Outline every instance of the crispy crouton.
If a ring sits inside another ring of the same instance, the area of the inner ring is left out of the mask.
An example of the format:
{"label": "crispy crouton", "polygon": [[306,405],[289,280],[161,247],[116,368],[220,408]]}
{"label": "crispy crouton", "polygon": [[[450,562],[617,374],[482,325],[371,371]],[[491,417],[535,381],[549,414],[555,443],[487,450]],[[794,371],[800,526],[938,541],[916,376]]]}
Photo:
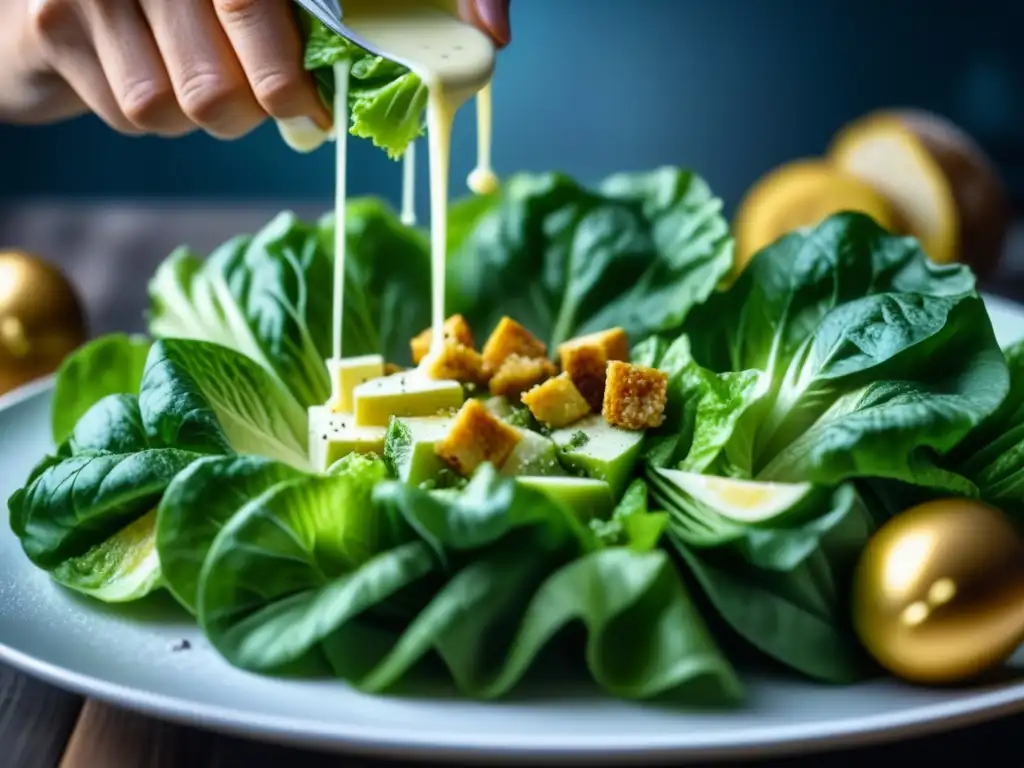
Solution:
{"label": "crispy crouton", "polygon": [[398,373],[399,373],[406,369],[402,366],[394,363],[385,362],[383,371],[385,376],[389,376]]}
{"label": "crispy crouton", "polygon": [[440,354],[436,357],[429,355],[425,358],[426,372],[429,377],[439,380],[449,379],[468,384],[481,384],[486,382],[482,355],[471,348],[456,342],[446,342],[442,349]]}
{"label": "crispy crouton", "polygon": [[539,422],[553,428],[564,427],[577,421],[590,412],[591,408],[568,375],[564,373],[539,384],[523,394],[521,400]]}
{"label": "crispy crouton", "polygon": [[593,410],[598,412],[602,409],[605,387],[607,364],[611,361],[626,361],[629,357],[629,347],[627,335],[623,329],[618,327],[577,337],[559,345],[558,352],[562,370],[570,375],[574,383]]}
{"label": "crispy crouton", "polygon": [[546,358],[547,352],[546,345],[538,339],[524,327],[508,317],[503,317],[489,337],[483,348],[482,352],[485,364],[492,372],[497,371],[510,356],[515,355],[525,358]]}
{"label": "crispy crouton", "polygon": [[[443,327],[444,340],[462,345],[471,349],[475,349],[475,341],[470,327],[462,315],[456,314],[446,320]],[[432,329],[428,327],[410,341],[413,364],[418,365],[429,351],[432,343]]]}
{"label": "crispy crouton", "polygon": [[546,357],[536,357],[532,358],[514,354],[507,357],[491,378],[489,382],[490,390],[493,395],[502,395],[514,400],[519,398],[522,393],[555,375],[557,371],[555,364]]}
{"label": "crispy crouton", "polygon": [[619,361],[613,361],[608,364],[607,379],[603,407],[603,415],[608,424],[630,430],[638,430],[660,426],[663,421],[667,395],[668,374],[655,368],[634,365]]}
{"label": "crispy crouton", "polygon": [[590,407],[597,413],[601,410],[604,398],[608,359],[603,349],[597,345],[592,344],[567,347],[563,345],[560,349],[563,370],[570,378]]}
{"label": "crispy crouton", "polygon": [[464,403],[447,435],[435,445],[435,453],[462,476],[470,476],[482,463],[489,462],[500,469],[521,439],[518,431],[498,418],[477,399],[470,399]]}
{"label": "crispy crouton", "polygon": [[562,361],[563,370],[565,367],[564,356],[566,352],[574,347],[598,347],[603,351],[607,361],[628,361],[630,353],[628,336],[622,328],[616,327],[607,330],[581,336],[569,340],[559,345],[558,350],[559,356]]}

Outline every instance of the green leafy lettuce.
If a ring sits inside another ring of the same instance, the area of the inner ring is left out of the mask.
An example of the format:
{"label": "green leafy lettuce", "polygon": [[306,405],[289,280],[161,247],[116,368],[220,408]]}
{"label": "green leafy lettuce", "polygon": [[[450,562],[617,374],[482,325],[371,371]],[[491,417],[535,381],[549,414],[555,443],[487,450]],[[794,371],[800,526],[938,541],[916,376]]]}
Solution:
{"label": "green leafy lettuce", "polygon": [[[558,175],[519,175],[509,180],[502,194],[452,206],[447,312],[462,312],[481,335],[490,331],[504,313],[514,317],[553,345],[578,333],[620,325],[636,340],[652,333],[676,334],[691,308],[706,299],[732,264],[732,246],[718,201],[696,175],[676,169],[662,168],[650,173],[612,176],[594,192]],[[334,219],[330,215],[314,226],[283,213],[254,237],[237,237],[215,250],[205,262],[184,248],[163,263],[151,284],[150,334],[158,338],[188,338],[214,342],[242,352],[271,372],[303,408],[327,401],[330,384],[322,361],[331,355],[333,320],[328,286],[332,284]],[[356,199],[347,206],[343,355],[377,353],[399,364],[409,361],[409,340],[430,323],[429,242],[424,232],[403,226],[395,212],[377,199]]]}
{"label": "green leafy lettuce", "polygon": [[1005,357],[1010,373],[1010,385],[1009,392],[1000,407],[952,453],[945,465],[960,473],[976,485],[981,498],[1019,520],[1024,520],[1024,340],[1013,345],[1005,351]]}
{"label": "green leafy lettuce", "polygon": [[401,157],[411,142],[423,133],[423,114],[427,104],[428,88],[417,76],[401,65],[370,53],[325,27],[321,22],[302,11],[301,15],[305,37],[305,68],[314,74],[322,99],[333,109],[335,93],[334,65],[345,60],[350,62],[348,90],[348,104],[351,124],[349,130],[355,136],[369,139],[393,158]]}
{"label": "green leafy lettuce", "polygon": [[699,177],[687,171],[665,167],[652,172],[613,175],[591,191],[558,174],[522,175],[510,178],[490,207],[474,206],[463,210],[473,223],[459,230],[460,242],[454,242],[448,265],[449,311],[463,313],[474,328],[490,329],[507,313],[553,346],[578,334],[620,326],[636,341],[652,334],[677,334],[691,309],[706,299],[732,267],[733,245],[717,199]]}
{"label": "green leafy lettuce", "polygon": [[562,631],[579,621],[588,632],[583,655],[594,678],[608,690],[625,697],[646,697],[666,693],[732,700],[739,692],[736,676],[707,633],[668,557],[650,541],[641,549],[602,545],[565,507],[485,466],[462,491],[426,491],[385,479],[386,468],[379,459],[351,455],[327,476],[304,476],[255,457],[213,458],[194,464],[166,493],[160,515],[170,522],[157,538],[161,560],[177,565],[167,571],[172,590],[192,608],[215,647],[234,665],[257,672],[306,676],[337,675],[370,692],[389,690],[415,676],[437,656],[460,691],[478,697],[501,696],[517,683],[545,647],[563,648],[574,637]]}
{"label": "green leafy lettuce", "polygon": [[999,406],[1007,394],[1010,378],[982,301],[966,266],[933,266],[913,240],[889,235],[865,215],[841,214],[806,232],[791,234],[759,253],[731,290],[716,295],[691,316],[688,326],[692,356],[675,375],[696,413],[690,449],[682,467],[769,481],[807,481],[829,485],[853,478],[884,478],[957,494],[976,495],[976,487],[957,473],[945,470],[938,461]]}
{"label": "green leafy lettuce", "polygon": [[[64,370],[75,372],[72,381],[97,382],[92,395],[103,395],[91,404],[53,454],[43,458],[23,486],[9,499],[10,523],[29,559],[65,586],[107,602],[121,602],[140,598],[161,585],[160,561],[156,553],[157,508],[170,483],[188,466],[206,456],[254,452],[298,468],[307,467],[305,413],[259,364],[237,352],[204,341],[162,340],[152,346],[140,377],[135,370],[138,341],[116,335],[83,347],[68,362]],[[125,362],[125,386],[136,389],[136,393],[104,394],[114,377],[103,370],[113,358]],[[64,402],[77,409],[86,407],[90,389],[81,386],[78,400],[72,402],[66,381]]]}

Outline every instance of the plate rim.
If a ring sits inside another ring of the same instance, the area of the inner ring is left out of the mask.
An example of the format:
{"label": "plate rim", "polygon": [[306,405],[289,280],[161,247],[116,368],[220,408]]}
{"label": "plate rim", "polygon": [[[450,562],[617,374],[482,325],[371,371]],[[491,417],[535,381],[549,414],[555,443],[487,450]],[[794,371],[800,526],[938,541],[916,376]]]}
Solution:
{"label": "plate rim", "polygon": [[[41,660],[0,642],[0,660],[21,672],[68,691],[156,718],[237,736],[284,745],[371,756],[425,760],[545,761],[618,764],[666,759],[682,761],[780,757],[864,747],[921,736],[945,729],[966,727],[1024,711],[1024,681],[954,700],[911,706],[899,711],[810,722],[741,727],[723,736],[704,737],[700,732],[645,734],[632,738],[618,734],[604,739],[589,735],[578,741],[564,734],[541,734],[518,740],[505,734],[452,731],[441,737],[390,726],[379,726],[261,714],[109,682],[99,677]],[[34,380],[0,397],[0,415],[55,388],[55,374]],[[984,301],[1016,316],[1024,323],[1024,304],[982,292]]]}

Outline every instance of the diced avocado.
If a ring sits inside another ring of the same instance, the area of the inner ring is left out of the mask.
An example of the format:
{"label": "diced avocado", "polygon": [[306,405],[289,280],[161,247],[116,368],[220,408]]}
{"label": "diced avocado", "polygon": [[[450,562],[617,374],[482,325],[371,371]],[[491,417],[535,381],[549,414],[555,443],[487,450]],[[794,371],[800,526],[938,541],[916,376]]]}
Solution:
{"label": "diced avocado", "polygon": [[482,399],[483,404],[494,415],[512,426],[522,429],[536,430],[540,426],[536,421],[526,406],[514,402],[503,396],[491,396]]}
{"label": "diced avocado", "polygon": [[447,470],[446,464],[435,452],[435,446],[449,431],[453,421],[451,417],[427,417],[393,418],[387,432],[384,442],[384,459],[390,472],[405,483],[418,486],[426,482],[436,482]]}
{"label": "diced avocado", "polygon": [[391,417],[423,417],[444,415],[459,408],[464,400],[463,388],[458,382],[447,380],[433,380],[417,369],[399,373],[369,381],[357,386],[354,392],[355,406],[355,423],[360,426],[388,426]]}
{"label": "diced avocado", "polygon": [[644,432],[624,430],[610,425],[599,415],[595,414],[565,428],[553,431],[551,437],[558,447],[560,461],[570,471],[590,478],[607,481],[616,497],[623,492],[638,461],[644,437]]}
{"label": "diced avocado", "polygon": [[515,482],[539,491],[555,501],[572,510],[580,521],[585,523],[593,519],[606,519],[611,513],[615,504],[610,485],[606,482],[589,478],[569,477],[519,477]]}
{"label": "diced avocado", "polygon": [[328,406],[314,406],[309,409],[309,452],[312,465],[319,471],[324,471],[338,460],[351,453],[370,453],[383,454],[384,449],[385,429],[381,427],[359,427],[354,425],[352,415],[334,414]]}
{"label": "diced avocado", "polygon": [[521,439],[500,470],[502,476],[564,476],[566,473],[559,461],[557,447],[551,439],[527,429],[520,429]]}
{"label": "diced avocado", "polygon": [[328,360],[328,367],[332,383],[332,397],[330,405],[333,411],[337,413],[352,413],[354,408],[354,401],[353,394],[356,387],[364,383],[384,376],[384,361],[381,355],[366,355],[364,356]]}

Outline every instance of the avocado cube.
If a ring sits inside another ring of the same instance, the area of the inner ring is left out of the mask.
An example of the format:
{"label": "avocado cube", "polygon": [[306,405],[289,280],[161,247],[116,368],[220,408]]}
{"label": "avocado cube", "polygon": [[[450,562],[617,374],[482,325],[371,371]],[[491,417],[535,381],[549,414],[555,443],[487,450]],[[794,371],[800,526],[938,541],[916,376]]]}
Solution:
{"label": "avocado cube", "polygon": [[589,478],[569,477],[520,477],[515,481],[521,485],[539,491],[555,502],[571,510],[580,521],[586,523],[593,519],[608,519],[614,508],[615,502],[610,485],[606,482]]}
{"label": "avocado cube", "polygon": [[519,429],[521,439],[500,470],[501,475],[510,477],[521,476],[562,476],[566,474],[558,458],[558,448],[550,438],[527,429]]}
{"label": "avocado cube", "polygon": [[417,487],[425,482],[436,481],[446,469],[446,463],[436,454],[435,445],[450,432],[453,419],[449,417],[434,417],[393,418],[385,436],[383,455],[390,472],[401,481]]}
{"label": "avocado cube", "polygon": [[597,413],[568,427],[552,432],[551,437],[558,448],[560,461],[570,472],[594,479],[607,481],[615,496],[621,495],[629,481],[639,458],[644,438],[644,432],[626,430],[611,426]]}

